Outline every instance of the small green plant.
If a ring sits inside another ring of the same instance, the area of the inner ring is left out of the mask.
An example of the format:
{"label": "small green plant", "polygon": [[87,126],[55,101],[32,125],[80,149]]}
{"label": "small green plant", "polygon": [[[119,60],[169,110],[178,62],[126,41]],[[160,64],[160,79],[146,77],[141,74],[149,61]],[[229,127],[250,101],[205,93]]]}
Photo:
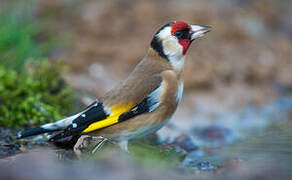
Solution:
{"label": "small green plant", "polygon": [[73,91],[65,85],[60,75],[64,71],[64,67],[58,63],[52,64],[47,61],[40,61],[42,62],[33,63],[30,68],[31,73],[30,74],[23,71],[19,72],[0,65],[0,126],[11,127],[18,128],[16,127],[30,126],[34,126],[53,121],[60,118],[70,112],[72,107],[74,95]]}
{"label": "small green plant", "polygon": [[10,3],[12,7],[6,8],[0,7],[0,64],[1,64],[9,68],[14,69],[18,71],[23,70],[24,64],[29,60],[37,61],[46,57],[53,47],[55,40],[51,34],[45,31],[44,25],[44,21],[33,16],[33,1],[20,2],[22,1],[15,1]]}

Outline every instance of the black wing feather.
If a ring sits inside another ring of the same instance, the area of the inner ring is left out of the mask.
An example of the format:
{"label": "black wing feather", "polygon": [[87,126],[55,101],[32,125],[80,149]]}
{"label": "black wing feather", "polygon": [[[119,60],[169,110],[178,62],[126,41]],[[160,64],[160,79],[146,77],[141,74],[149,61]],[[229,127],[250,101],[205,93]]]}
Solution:
{"label": "black wing feather", "polygon": [[80,135],[82,132],[84,130],[91,124],[95,122],[103,120],[107,118],[108,116],[108,114],[104,111],[104,107],[102,103],[95,103],[90,107],[83,113],[74,120],[73,120],[72,124],[68,126],[65,130],[51,137],[49,141],[54,142],[60,139],[70,136]]}

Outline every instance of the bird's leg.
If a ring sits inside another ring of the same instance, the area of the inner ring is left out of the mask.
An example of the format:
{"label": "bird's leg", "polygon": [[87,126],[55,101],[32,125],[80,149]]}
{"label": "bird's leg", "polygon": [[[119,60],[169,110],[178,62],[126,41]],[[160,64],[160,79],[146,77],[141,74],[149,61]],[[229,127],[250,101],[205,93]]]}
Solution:
{"label": "bird's leg", "polygon": [[121,141],[118,143],[121,149],[125,152],[129,153],[128,146],[128,141],[126,140],[122,140],[124,141]]}
{"label": "bird's leg", "polygon": [[[93,151],[92,149],[91,154],[93,154],[97,152],[107,141],[111,142],[110,140],[102,136],[96,136],[82,135],[78,140],[73,149],[75,153],[78,158],[81,158],[82,152],[89,149],[89,148],[94,146]],[[128,146],[128,141],[126,140],[125,140],[118,142],[118,144],[122,151],[129,153]]]}
{"label": "bird's leg", "polygon": [[94,154],[95,154],[97,150],[98,150],[103,146],[106,141],[108,141],[108,139],[103,137],[93,137],[96,138],[103,138],[95,147],[91,153]]}

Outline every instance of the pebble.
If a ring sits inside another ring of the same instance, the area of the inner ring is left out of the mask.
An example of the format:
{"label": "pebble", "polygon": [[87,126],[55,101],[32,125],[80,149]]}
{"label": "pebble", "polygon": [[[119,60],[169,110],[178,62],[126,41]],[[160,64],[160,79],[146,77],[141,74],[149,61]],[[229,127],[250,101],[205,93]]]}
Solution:
{"label": "pebble", "polygon": [[177,137],[174,143],[176,145],[180,147],[186,151],[189,152],[191,152],[199,149],[199,146],[195,144],[189,136],[185,135],[180,135],[182,136]]}
{"label": "pebble", "polygon": [[200,170],[209,171],[210,170],[214,170],[215,168],[215,166],[214,166],[210,163],[207,161],[203,162],[199,162],[197,165],[197,168]]}
{"label": "pebble", "polygon": [[205,155],[205,153],[199,149],[188,153],[184,159],[182,163],[183,166],[186,167],[195,167],[199,157],[201,157]]}

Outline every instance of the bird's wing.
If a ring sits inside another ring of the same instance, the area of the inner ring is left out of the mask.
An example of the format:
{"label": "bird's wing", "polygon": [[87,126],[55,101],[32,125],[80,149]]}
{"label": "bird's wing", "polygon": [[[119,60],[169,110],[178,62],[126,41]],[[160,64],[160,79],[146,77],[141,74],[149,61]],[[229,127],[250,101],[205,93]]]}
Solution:
{"label": "bird's wing", "polygon": [[[140,114],[154,111],[159,105],[159,96],[162,91],[162,87],[161,85],[163,81],[162,77],[159,75],[154,75],[151,77],[136,83],[135,85],[127,85],[127,87],[121,87],[122,91],[120,90],[114,90],[104,97],[102,101],[97,101],[92,104],[75,119],[74,119],[70,125],[61,132],[52,137],[49,141],[54,141],[70,136],[80,135],[86,133],[110,126],[121,122],[129,119]],[[134,93],[131,91],[133,94],[129,93],[131,88],[135,88]],[[125,97],[120,100],[120,96],[123,96]],[[128,91],[124,91],[125,88]],[[119,97],[118,95],[120,93]]]}

